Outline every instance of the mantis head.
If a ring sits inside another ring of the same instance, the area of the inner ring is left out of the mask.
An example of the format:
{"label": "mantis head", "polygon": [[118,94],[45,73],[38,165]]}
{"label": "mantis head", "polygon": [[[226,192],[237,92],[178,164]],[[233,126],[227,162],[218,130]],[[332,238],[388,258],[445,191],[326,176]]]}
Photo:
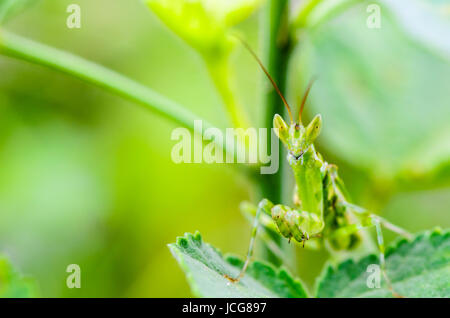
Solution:
{"label": "mantis head", "polygon": [[303,109],[312,85],[314,81],[314,77],[309,83],[302,99],[299,112],[298,122],[294,122],[290,107],[277,85],[261,61],[247,43],[239,38],[246,49],[250,52],[266,75],[282,100],[288,111],[290,119],[290,125],[288,126],[281,116],[277,114],[274,117],[273,124],[277,135],[292,156],[296,159],[300,158],[309,148],[320,133],[322,122],[321,115],[316,115],[310,123],[305,128],[303,125],[301,120]]}
{"label": "mantis head", "polygon": [[290,107],[284,98],[280,92],[280,94],[290,116],[290,125],[288,125],[278,113],[274,117],[273,124],[277,135],[289,152],[295,159],[299,159],[309,148],[313,143],[320,133],[322,125],[322,118],[320,114],[316,115],[306,127],[302,123],[302,114],[309,92],[314,81],[313,78],[308,85],[301,102],[298,119],[297,123],[293,119]]}
{"label": "mantis head", "polygon": [[316,115],[306,127],[301,122],[292,122],[289,126],[280,115],[276,114],[274,117],[273,124],[277,135],[292,156],[297,159],[302,156],[304,152],[306,152],[313,143],[320,133],[322,122],[321,114]]}

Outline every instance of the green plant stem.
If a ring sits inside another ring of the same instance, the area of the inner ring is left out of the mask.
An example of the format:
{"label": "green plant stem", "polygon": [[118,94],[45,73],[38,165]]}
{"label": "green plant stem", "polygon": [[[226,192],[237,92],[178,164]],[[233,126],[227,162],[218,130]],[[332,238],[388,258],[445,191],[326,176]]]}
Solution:
{"label": "green plant stem", "polygon": [[[70,53],[47,46],[11,33],[4,30],[0,30],[0,54],[26,61],[53,69],[77,78],[94,85],[107,90],[113,93],[143,106],[147,109],[153,112],[195,132],[203,135],[205,130],[210,127],[214,127],[210,123],[189,111],[181,105],[161,95],[147,87],[132,80],[114,71]],[[215,144],[226,153],[230,153],[235,156],[234,151],[225,143],[221,140],[215,140]],[[202,120],[203,131],[196,131],[194,124],[194,120]]]}
{"label": "green plant stem", "polygon": [[231,85],[232,81],[234,78],[230,66],[229,56],[225,56],[217,59],[205,58],[210,75],[223,101],[232,123],[234,127],[249,128],[250,126],[247,116],[242,107],[238,102],[235,91]]}
{"label": "green plant stem", "polygon": [[[261,24],[261,32],[264,56],[263,54],[264,63],[269,73],[280,88],[281,92],[285,92],[287,72],[287,68],[290,51],[290,40],[288,24],[288,0],[270,0],[264,13],[264,18]],[[278,156],[279,160],[279,169],[278,173],[271,175],[264,175],[261,179],[261,191],[263,197],[277,203],[282,203],[282,194],[283,182],[282,178],[285,161],[282,154],[282,147],[280,147]],[[284,106],[275,89],[263,90],[263,100],[265,112],[264,121],[264,127],[271,129],[273,126],[273,118],[274,114],[285,114]],[[269,261],[277,265],[281,264],[280,260],[267,249],[265,251],[266,257]],[[271,237],[278,245],[282,244],[280,235]]]}
{"label": "green plant stem", "polygon": [[[263,57],[267,70],[284,94],[286,85],[287,69],[290,52],[290,41],[288,25],[288,0],[270,0],[267,7],[264,18],[261,24],[261,31],[264,55]],[[277,113],[282,115],[286,113],[283,103],[275,90],[271,88],[270,90],[264,90],[263,100],[265,113],[264,120],[264,127],[271,129],[273,126],[273,116]],[[282,146],[279,151],[280,165],[279,173],[272,175],[264,176],[265,182],[263,190],[263,196],[274,202],[281,202],[282,200],[282,168],[285,163],[282,153]]]}

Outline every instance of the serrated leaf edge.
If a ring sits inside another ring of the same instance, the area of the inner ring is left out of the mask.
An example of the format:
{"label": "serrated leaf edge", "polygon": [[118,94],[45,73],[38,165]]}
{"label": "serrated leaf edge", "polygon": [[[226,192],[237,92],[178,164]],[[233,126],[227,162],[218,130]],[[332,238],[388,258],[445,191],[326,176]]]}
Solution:
{"label": "serrated leaf edge", "polygon": [[[336,265],[334,265],[329,262],[326,263],[320,275],[316,279],[314,290],[314,297],[318,298],[318,293],[320,289],[322,283],[327,276],[334,274],[343,269],[349,266],[364,262],[366,260],[374,257],[379,261],[379,257],[376,253],[371,253],[357,259],[353,258],[348,259],[343,261]],[[425,238],[430,238],[435,235],[444,236],[450,236],[450,229],[443,230],[437,227],[432,230],[429,230],[417,233],[415,237],[411,239],[400,237],[393,241],[386,249],[385,256],[387,261],[389,256],[403,244],[412,244]]]}
{"label": "serrated leaf edge", "polygon": [[[234,254],[228,253],[224,255],[219,249],[208,243],[204,242],[202,236],[199,231],[195,231],[194,234],[187,232],[182,236],[178,236],[175,243],[167,244],[171,252],[178,262],[186,276],[186,278],[193,294],[197,297],[204,297],[200,291],[188,267],[184,262],[182,252],[180,252],[179,248],[185,248],[184,244],[189,244],[188,239],[198,243],[207,245],[220,255],[224,261],[234,267],[239,268],[231,262],[231,258],[233,258],[243,262],[242,258]],[[274,272],[277,278],[286,282],[292,285],[300,286],[308,299],[311,294],[306,288],[305,284],[298,277],[294,277],[286,267],[282,266],[278,268],[267,262],[259,260],[250,262],[249,268],[260,265]],[[289,283],[287,278],[291,280]]]}

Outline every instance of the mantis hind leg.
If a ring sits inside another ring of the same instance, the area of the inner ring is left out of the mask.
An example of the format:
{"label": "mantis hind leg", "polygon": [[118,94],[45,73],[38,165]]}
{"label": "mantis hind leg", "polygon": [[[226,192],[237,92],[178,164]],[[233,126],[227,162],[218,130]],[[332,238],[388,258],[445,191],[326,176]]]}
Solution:
{"label": "mantis hind leg", "polygon": [[351,224],[340,229],[335,232],[335,235],[341,235],[345,236],[362,229],[374,226],[376,230],[377,242],[379,253],[381,271],[385,279],[388,288],[394,297],[401,298],[402,296],[393,290],[392,283],[387,274],[385,256],[385,251],[384,240],[382,230],[382,226],[408,239],[412,239],[412,235],[405,230],[370,212],[366,209],[353,204],[347,201],[348,194],[342,181],[338,176],[336,167],[327,164],[326,169],[330,177],[331,183],[330,185],[338,198],[339,203],[359,217],[361,224]]}
{"label": "mantis hind leg", "polygon": [[347,234],[351,233],[352,231],[356,231],[374,226],[376,231],[377,243],[379,251],[380,267],[382,273],[387,285],[387,287],[394,297],[399,298],[403,298],[403,296],[397,293],[394,289],[391,281],[387,273],[386,263],[385,256],[385,250],[384,239],[382,231],[382,226],[408,239],[412,239],[412,235],[405,230],[393,224],[374,214],[368,212],[364,209],[351,204],[350,206],[354,212],[356,207],[359,209],[357,213],[363,213],[363,218],[361,224],[352,224],[348,226],[340,229]]}
{"label": "mantis hind leg", "polygon": [[263,199],[258,205],[257,210],[252,229],[250,242],[246,258],[243,266],[238,276],[234,278],[227,275],[224,275],[227,279],[234,283],[239,282],[244,276],[250,262],[254,249],[254,245],[260,220],[261,213],[269,214],[273,205],[268,199]]}
{"label": "mantis hind leg", "polygon": [[372,222],[376,229],[377,241],[379,249],[380,255],[379,254],[381,271],[382,272],[387,284],[388,288],[395,298],[402,298],[404,297],[395,292],[393,288],[392,283],[387,274],[385,256],[385,250],[384,241],[380,220],[375,217],[371,216],[371,218]]}

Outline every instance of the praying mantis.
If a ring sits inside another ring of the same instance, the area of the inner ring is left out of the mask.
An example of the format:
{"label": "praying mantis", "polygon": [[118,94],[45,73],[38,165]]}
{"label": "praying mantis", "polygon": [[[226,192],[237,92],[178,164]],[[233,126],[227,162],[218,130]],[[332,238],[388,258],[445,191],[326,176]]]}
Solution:
{"label": "praying mantis", "polygon": [[241,40],[245,47],[253,56],[270,81],[280,97],[288,112],[290,120],[289,124],[277,113],[273,119],[273,127],[277,136],[287,150],[287,160],[292,169],[296,185],[294,191],[293,207],[281,204],[274,204],[267,199],[261,200],[257,206],[247,205],[243,206],[244,213],[251,214],[251,210],[256,210],[247,256],[241,271],[237,277],[225,276],[231,282],[238,283],[244,276],[253,253],[258,227],[262,224],[278,233],[289,241],[294,240],[304,246],[307,241],[314,238],[320,241],[326,248],[332,252],[352,250],[360,244],[363,238],[360,234],[360,230],[375,226],[380,257],[380,268],[386,281],[387,286],[395,297],[402,297],[393,290],[392,285],[386,273],[386,264],[384,254],[384,242],[381,226],[410,239],[411,234],[397,226],[363,208],[349,202],[349,196],[343,181],[339,176],[337,166],[326,162],[321,155],[315,148],[314,143],[320,133],[322,126],[322,118],[320,114],[316,115],[306,127],[302,122],[302,113],[314,80],[311,80],[306,89],[301,102],[297,122],[293,118],[290,106],[263,64],[254,52],[245,42]]}

